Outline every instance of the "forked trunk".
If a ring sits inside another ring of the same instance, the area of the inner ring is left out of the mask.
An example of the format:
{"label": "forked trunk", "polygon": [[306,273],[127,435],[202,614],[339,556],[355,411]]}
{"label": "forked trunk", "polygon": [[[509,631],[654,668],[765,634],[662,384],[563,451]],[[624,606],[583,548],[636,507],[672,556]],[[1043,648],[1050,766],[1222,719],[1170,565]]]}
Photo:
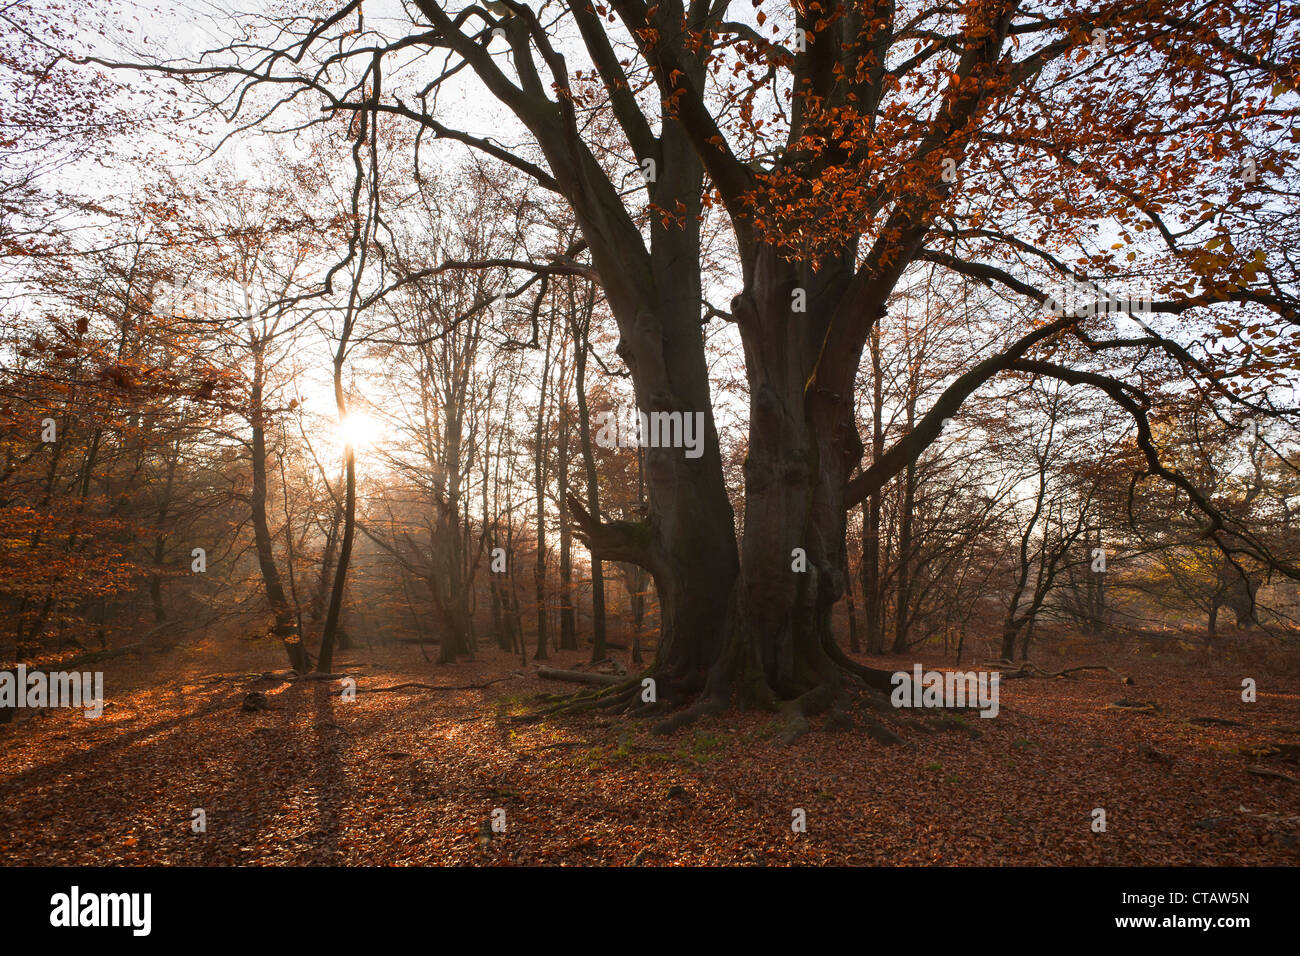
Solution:
{"label": "forked trunk", "polygon": [[745,467],[745,517],[740,574],[735,593],[725,652],[711,672],[708,698],[719,704],[734,691],[742,705],[768,707],[795,699],[804,713],[824,708],[837,696],[846,664],[878,685],[888,675],[851,665],[834,642],[831,625],[833,606],[846,592],[846,492],[849,474],[861,458],[862,446],[853,420],[852,381],[857,361],[833,360],[819,370],[827,321],[817,304],[838,301],[849,273],[831,268],[799,271],[767,251],[754,264],[746,292],[736,298],[733,309],[745,347],[750,397],[749,447]]}

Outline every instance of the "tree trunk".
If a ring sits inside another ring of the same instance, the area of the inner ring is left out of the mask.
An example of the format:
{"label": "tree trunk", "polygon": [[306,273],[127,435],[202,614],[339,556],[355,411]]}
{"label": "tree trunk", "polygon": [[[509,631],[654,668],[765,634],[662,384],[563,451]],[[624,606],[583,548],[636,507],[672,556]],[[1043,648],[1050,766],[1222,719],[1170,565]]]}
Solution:
{"label": "tree trunk", "polygon": [[317,669],[322,673],[328,673],[332,668],[332,656],[339,629],[343,599],[355,532],[356,475],[354,450],[349,446],[345,451],[345,496],[343,532],[330,597],[317,664]]}
{"label": "tree trunk", "polygon": [[[884,620],[882,604],[882,588],[880,582],[880,533],[882,506],[881,494],[877,492],[869,496],[864,505],[863,557],[861,571],[862,592],[867,648],[869,653],[878,655],[884,652]],[[878,461],[884,452],[883,411],[883,372],[879,330],[877,325],[869,337],[872,367],[873,385],[872,461]]]}
{"label": "tree trunk", "polygon": [[545,585],[547,561],[545,515],[545,420],[547,375],[550,362],[550,340],[548,336],[547,350],[541,387],[542,407],[539,413],[536,435],[534,466],[534,490],[536,506],[534,579],[537,627],[534,660],[549,660],[547,645],[547,615]]}
{"label": "tree trunk", "polygon": [[[637,407],[646,412],[676,412],[702,422],[699,451],[688,458],[682,448],[647,448],[648,513],[644,520],[603,523],[592,519],[580,501],[570,503],[584,542],[597,560],[632,561],[649,571],[655,582],[660,608],[660,633],[654,670],[659,701],[670,701],[698,691],[723,645],[726,611],[738,569],[734,519],[722,471],[701,322],[702,290],[700,268],[703,168],[687,132],[674,117],[665,117],[658,134],[657,175],[646,184],[650,200],[657,208],[675,211],[675,222],[649,216],[649,250],[639,227],[627,218],[623,198],[606,186],[606,175],[591,156],[578,153],[560,127],[536,129],[538,140],[565,195],[578,198],[573,209],[621,336],[617,352],[630,370]],[[695,82],[706,83],[706,66],[700,59],[687,67]]]}
{"label": "tree trunk", "polygon": [[456,515],[458,491],[453,487],[447,497],[435,504],[436,514],[433,524],[429,558],[430,566],[428,581],[440,619],[442,630],[438,663],[451,663],[462,657],[474,657],[466,593],[468,588],[464,578],[459,523]]}
{"label": "tree trunk", "polygon": [[325,613],[339,537],[343,511],[342,502],[337,502],[332,510],[331,524],[327,534],[322,556],[319,578],[310,605],[309,618],[314,625]]}
{"label": "tree trunk", "polygon": [[1010,616],[1004,624],[1001,640],[1000,650],[1001,658],[1008,661],[1014,660],[1015,648],[1015,640],[1019,630]]}
{"label": "tree trunk", "polygon": [[571,538],[571,527],[567,510],[569,434],[567,410],[562,406],[559,421],[559,460],[557,472],[557,485],[560,513],[560,553],[559,557],[560,589],[559,647],[566,650],[576,650],[578,646],[577,625],[572,593]]}
{"label": "tree trunk", "polygon": [[912,585],[911,573],[912,567],[913,534],[916,482],[916,471],[915,462],[909,462],[905,472],[899,522],[898,578],[895,614],[895,635],[891,652],[898,655],[906,653],[909,645],[908,641],[911,621]]}
{"label": "tree trunk", "polygon": [[180,438],[178,437],[173,446],[171,455],[168,460],[167,470],[162,497],[157,511],[158,531],[155,537],[153,560],[155,571],[151,576],[149,588],[155,623],[163,623],[167,618],[167,610],[163,600],[162,589],[162,572],[167,536],[166,528],[174,485],[175,474],[180,452]]}
{"label": "tree trunk", "polygon": [[1023,631],[1023,636],[1020,645],[1020,660],[1027,661],[1029,656],[1028,651],[1032,638],[1034,627],[1034,618],[1031,618],[1026,624]]}
{"label": "tree trunk", "polygon": [[857,654],[860,650],[858,630],[858,624],[852,582],[852,575],[847,575],[845,580],[847,611],[849,630],[850,651]]}
{"label": "tree trunk", "polygon": [[[748,265],[746,290],[733,301],[732,309],[744,343],[750,400],[750,442],[745,467],[745,517],[740,569],[724,653],[711,672],[704,706],[723,705],[733,690],[745,706],[773,707],[781,700],[795,700],[803,713],[827,707],[840,692],[842,668],[851,664],[835,644],[831,630],[832,605],[843,595],[847,567],[845,548],[847,480],[863,454],[853,417],[852,387],[856,357],[821,353],[830,314],[817,312],[819,303],[838,301],[851,274],[851,257],[818,270],[790,265],[771,247],[763,246]],[[882,689],[889,688],[889,674],[852,665],[856,671]],[[790,315],[802,289],[808,314]]]}
{"label": "tree trunk", "polygon": [[[589,409],[585,392],[585,373],[589,348],[591,310],[589,304],[585,312],[586,320],[575,332],[576,359],[575,378],[576,397],[579,415],[579,436],[586,481],[587,508],[592,520],[601,521],[599,485],[592,444]],[[599,557],[592,555],[591,562],[593,634],[592,662],[604,659],[606,655],[606,620],[603,563]]]}
{"label": "tree trunk", "polygon": [[[343,507],[343,529],[327,613],[323,629],[317,668],[320,673],[331,672],[334,646],[340,623],[342,606],[355,531],[356,479],[356,455],[351,442],[346,442],[344,450],[345,496]],[[342,365],[346,352],[346,337],[344,337],[336,354],[334,368],[334,388],[340,425],[347,420],[348,407],[342,384]]]}
{"label": "tree trunk", "polygon": [[1225,603],[1233,612],[1237,629],[1246,628],[1258,625],[1258,612],[1255,598],[1258,585],[1256,581],[1248,577],[1244,577],[1232,567],[1229,572],[1231,576]]}
{"label": "tree trunk", "polygon": [[304,645],[286,596],[280,574],[275,561],[267,514],[267,455],[263,401],[264,370],[262,349],[254,348],[254,375],[250,400],[250,418],[252,433],[252,471],[251,518],[254,530],[255,548],[266,595],[273,617],[273,633],[282,640],[292,669],[305,673],[309,667]]}

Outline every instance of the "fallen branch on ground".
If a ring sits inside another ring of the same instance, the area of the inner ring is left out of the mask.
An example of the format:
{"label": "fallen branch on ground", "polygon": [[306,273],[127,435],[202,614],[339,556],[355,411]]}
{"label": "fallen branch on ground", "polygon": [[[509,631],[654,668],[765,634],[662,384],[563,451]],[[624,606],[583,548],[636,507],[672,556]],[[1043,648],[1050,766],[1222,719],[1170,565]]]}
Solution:
{"label": "fallen branch on ground", "polygon": [[1295,744],[1278,742],[1268,744],[1270,751],[1269,756],[1279,756],[1282,760],[1291,762],[1300,761],[1300,744]]}
{"label": "fallen branch on ground", "polygon": [[336,672],[334,673],[315,673],[299,674],[285,678],[287,681],[294,682],[332,681],[341,679],[352,676],[349,672]]}
{"label": "fallen branch on ground", "polygon": [[557,669],[548,667],[539,667],[537,673],[540,678],[603,686],[613,686],[628,681],[627,675],[618,675]]}
{"label": "fallen branch on ground", "polygon": [[375,693],[390,692],[413,688],[441,691],[454,691],[483,689],[496,683],[523,676],[517,672],[479,684],[457,685],[437,685],[420,682],[406,682],[388,687],[374,688],[365,688],[359,687],[355,688],[355,693]]}
{"label": "fallen branch on ground", "polygon": [[1285,781],[1292,784],[1300,784],[1300,780],[1288,774],[1282,772],[1259,767],[1250,766],[1246,768],[1247,772],[1257,776],[1284,780]]}
{"label": "fallen branch on ground", "polygon": [[1233,720],[1211,716],[1196,716],[1188,719],[1188,723],[1198,726],[1214,726],[1237,727],[1245,726],[1241,722]]}
{"label": "fallen branch on ground", "polygon": [[52,669],[57,668],[64,671],[74,670],[87,663],[110,659],[141,650],[145,647],[145,642],[141,641],[119,647],[93,651],[76,657],[67,661],[50,663],[46,669]]}
{"label": "fallen branch on ground", "polygon": [[1018,665],[1006,660],[986,661],[983,666],[987,668],[1007,668],[1012,670],[1003,670],[1001,676],[1003,680],[1031,677],[1054,678],[1067,678],[1073,673],[1092,670],[1104,670],[1109,672],[1126,685],[1133,685],[1135,681],[1108,665],[1080,665],[1056,671],[1049,671],[1031,662],[1023,661]]}
{"label": "fallen branch on ground", "polygon": [[1161,709],[1156,703],[1147,701],[1137,701],[1126,699],[1121,699],[1105,705],[1105,709],[1126,711],[1138,713],[1158,713]]}

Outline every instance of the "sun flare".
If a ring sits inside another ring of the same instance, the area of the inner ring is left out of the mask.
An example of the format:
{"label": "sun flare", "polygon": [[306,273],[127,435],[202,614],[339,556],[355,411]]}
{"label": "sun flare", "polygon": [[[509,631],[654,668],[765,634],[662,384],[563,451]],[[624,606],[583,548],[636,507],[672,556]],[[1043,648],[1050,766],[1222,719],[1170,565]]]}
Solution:
{"label": "sun flare", "polygon": [[374,446],[383,439],[383,427],[380,421],[363,412],[353,411],[346,415],[338,427],[339,434],[344,443],[355,449],[362,449]]}

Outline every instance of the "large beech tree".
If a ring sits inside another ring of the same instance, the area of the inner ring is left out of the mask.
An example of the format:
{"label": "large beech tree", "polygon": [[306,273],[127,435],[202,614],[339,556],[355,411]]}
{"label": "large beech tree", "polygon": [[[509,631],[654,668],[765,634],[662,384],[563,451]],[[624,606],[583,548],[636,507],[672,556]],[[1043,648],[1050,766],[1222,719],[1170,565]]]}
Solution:
{"label": "large beech tree", "polygon": [[[241,41],[192,61],[151,67],[220,88],[218,102],[242,123],[301,125],[297,102],[361,118],[355,151],[377,153],[383,123],[415,123],[419,140],[453,140],[511,167],[569,203],[583,240],[565,256],[519,270],[570,270],[599,278],[621,335],[620,349],[642,410],[702,413],[707,424],[703,456],[647,449],[648,515],[643,522],[596,522],[575,499],[572,510],[593,556],[643,566],[654,576],[664,623],[654,670],[662,703],[703,695],[668,727],[732,700],[808,711],[834,703],[846,668],[882,688],[888,676],[845,659],[831,637],[831,610],[845,591],[845,513],[913,463],[972,394],[1000,375],[1043,377],[1105,397],[1133,419],[1142,473],[1178,486],[1219,548],[1294,574],[1164,460],[1147,420],[1169,391],[1196,389],[1210,402],[1279,414],[1266,387],[1297,363],[1295,313],[1297,9],[1282,2],[1211,3],[1198,0],[1084,2],[811,0],[789,4],[694,0],[456,4],[417,0],[382,16],[355,0],[319,16],[258,17]],[[1004,294],[1006,318],[904,436],[866,461],[853,415],[855,385],[866,345],[906,273],[938,269]],[[718,317],[734,323],[743,348],[750,409],[742,537],[739,549],[720,464],[700,322]],[[714,225],[731,234],[741,286],[728,311],[702,307],[701,234]],[[521,147],[476,133],[446,102],[467,76],[520,124]],[[639,700],[639,685],[601,699],[612,706]],[[357,160],[358,175],[377,175],[382,164]],[[1150,290],[1150,305],[1115,304]]]}

